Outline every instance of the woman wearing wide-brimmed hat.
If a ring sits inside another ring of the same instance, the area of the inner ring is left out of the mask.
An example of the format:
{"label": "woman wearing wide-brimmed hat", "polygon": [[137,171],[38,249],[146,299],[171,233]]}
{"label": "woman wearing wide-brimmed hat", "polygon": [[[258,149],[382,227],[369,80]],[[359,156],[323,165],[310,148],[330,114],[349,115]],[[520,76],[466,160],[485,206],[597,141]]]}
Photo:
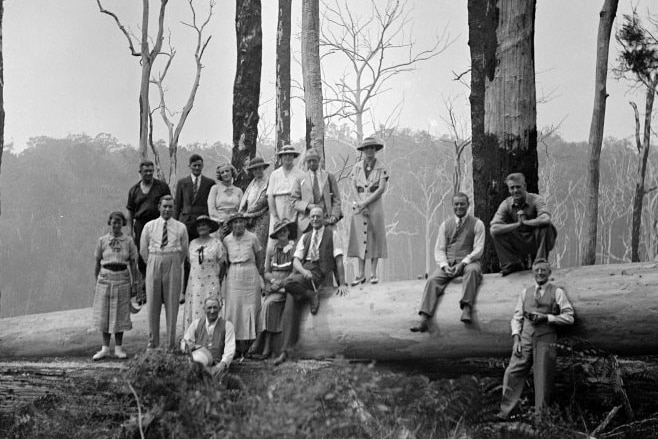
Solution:
{"label": "woman wearing wide-brimmed hat", "polygon": [[229,219],[228,223],[232,231],[223,241],[227,254],[229,264],[226,279],[226,300],[225,313],[226,319],[234,325],[235,333],[235,338],[238,342],[238,350],[243,356],[260,330],[260,324],[259,317],[261,305],[262,274],[257,267],[264,265],[258,259],[261,252],[261,245],[256,235],[246,230],[246,219],[242,213],[236,213]]}
{"label": "woman wearing wide-brimmed hat", "polygon": [[216,232],[213,236],[222,239],[224,235],[228,233],[228,229],[226,223],[231,216],[238,211],[243,194],[241,189],[232,184],[237,176],[237,170],[229,163],[222,163],[216,169],[216,183],[211,189],[208,198],[208,209],[209,215],[214,221],[218,222],[223,233],[223,236]]}
{"label": "woman wearing wide-brimmed hat", "polygon": [[387,245],[384,212],[382,200],[382,196],[386,189],[389,176],[386,168],[382,161],[376,158],[376,152],[384,148],[384,144],[380,141],[373,137],[367,137],[357,149],[365,155],[364,159],[357,162],[353,168],[350,176],[354,187],[355,199],[353,203],[353,213],[351,221],[348,250],[348,257],[357,257],[359,262],[359,272],[352,285],[357,285],[366,281],[365,268],[366,258],[371,260],[371,268],[370,283],[378,283],[377,270],[378,259],[387,257]]}
{"label": "woman wearing wide-brimmed hat", "polygon": [[264,359],[273,354],[278,355],[278,352],[273,352],[274,338],[282,332],[283,328],[282,316],[286,300],[286,293],[283,287],[283,280],[291,274],[293,268],[292,264],[297,234],[297,224],[284,219],[273,226],[273,233],[269,236],[271,240],[266,253],[264,278],[266,285],[263,293],[264,297],[262,302],[261,315],[261,331],[251,353]]}
{"label": "woman wearing wide-brimmed hat", "polygon": [[226,259],[226,251],[221,241],[215,237],[211,235],[219,229],[219,224],[206,215],[197,217],[195,224],[199,237],[193,240],[189,246],[190,273],[185,295],[184,328],[188,327],[194,319],[205,317],[204,302],[208,295],[219,295],[221,286],[221,280],[224,274]]}
{"label": "woman wearing wide-brimmed hat", "polygon": [[[267,189],[269,180],[265,175],[265,170],[270,166],[260,157],[254,157],[246,168],[247,171],[251,171],[253,178],[244,193],[238,211],[244,214],[247,219],[247,229],[256,235],[261,243],[263,248],[260,260],[265,260],[265,247],[268,240],[268,235],[270,219],[267,195]],[[263,267],[258,267],[261,272]]]}
{"label": "woman wearing wide-brimmed hat", "polygon": [[116,358],[125,359],[128,355],[122,350],[123,332],[132,329],[132,324],[130,318],[130,308],[131,292],[137,293],[139,274],[137,267],[137,249],[133,239],[122,232],[122,228],[127,224],[126,216],[118,210],[110,213],[108,221],[110,232],[102,236],[98,240],[95,252],[95,271],[96,283],[93,306],[93,326],[102,332],[103,343],[101,350],[93,356],[93,360],[99,360],[110,355],[110,344],[111,334],[115,335],[115,347],[114,354]]}
{"label": "woman wearing wide-brimmed hat", "polygon": [[291,194],[294,181],[298,178],[304,178],[304,172],[300,169],[294,166],[294,160],[301,154],[290,145],[285,145],[276,153],[281,161],[281,167],[273,171],[270,176],[267,192],[270,212],[270,228],[269,232],[271,233],[274,225],[283,219],[287,219],[292,222],[296,222],[297,214],[291,204]]}

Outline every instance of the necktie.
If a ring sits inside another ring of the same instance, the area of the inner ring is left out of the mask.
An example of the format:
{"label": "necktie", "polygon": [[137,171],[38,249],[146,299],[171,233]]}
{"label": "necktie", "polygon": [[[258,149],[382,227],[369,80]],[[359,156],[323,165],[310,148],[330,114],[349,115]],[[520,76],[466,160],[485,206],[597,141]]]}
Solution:
{"label": "necktie", "polygon": [[314,204],[319,204],[322,196],[320,190],[318,180],[317,172],[313,170],[313,181],[312,188],[313,192]]}
{"label": "necktie", "polygon": [[537,301],[539,301],[541,297],[541,286],[537,286],[536,291],[535,289],[535,294],[534,294],[536,302]]}
{"label": "necktie", "polygon": [[161,249],[163,249],[167,246],[168,242],[167,219],[166,221],[165,219],[163,226],[162,238],[161,243]]}
{"label": "necktie", "polygon": [[193,197],[196,199],[199,188],[199,177],[195,177],[195,179],[193,187]]}
{"label": "necktie", "polygon": [[463,224],[463,220],[462,218],[458,218],[457,223],[457,231],[461,230],[461,228]]}
{"label": "necktie", "polygon": [[318,230],[314,230],[313,233],[311,245],[309,253],[310,259],[312,261],[318,261],[319,259],[319,252],[318,250],[320,238],[320,234]]}

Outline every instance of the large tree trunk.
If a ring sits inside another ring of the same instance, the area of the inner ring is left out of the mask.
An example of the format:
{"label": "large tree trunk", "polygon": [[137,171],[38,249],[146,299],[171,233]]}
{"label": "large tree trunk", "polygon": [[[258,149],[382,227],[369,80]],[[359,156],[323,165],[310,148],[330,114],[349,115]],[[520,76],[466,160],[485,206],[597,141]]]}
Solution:
{"label": "large tree trunk", "polygon": [[261,0],[236,0],[236,22],[237,62],[233,93],[233,140],[232,163],[238,172],[238,177],[234,183],[244,191],[249,182],[248,173],[244,170],[246,161],[254,157],[256,153],[256,148],[259,116],[258,112],[260,92],[262,54]]}
{"label": "large tree trunk", "polygon": [[652,114],[654,99],[658,85],[658,74],[656,74],[647,88],[645,100],[645,114],[643,138],[642,144],[639,140],[639,119],[637,109],[633,103],[636,120],[636,133],[637,145],[639,153],[638,162],[638,166],[633,203],[631,240],[631,262],[640,262],[639,249],[639,244],[644,196],[645,196],[645,178],[650,145]]}
{"label": "large tree trunk", "polygon": [[147,156],[149,128],[149,119],[150,105],[149,98],[150,76],[152,65],[152,61],[149,46],[149,37],[148,33],[149,25],[149,0],[143,0],[142,20],[141,51],[141,73],[139,103],[140,133],[138,153],[141,161],[147,160]]}
{"label": "large tree trunk", "polygon": [[302,67],[304,90],[306,125],[306,148],[316,148],[324,159],[324,130],[323,107],[321,71],[319,52],[319,38],[320,34],[319,23],[319,0],[303,0],[302,5]]}
{"label": "large tree trunk", "polygon": [[[279,0],[276,53],[276,136],[275,143],[277,152],[285,145],[290,144],[290,102],[291,80],[290,66],[291,58],[290,46],[291,32],[291,6],[292,0]],[[277,166],[280,164],[277,159]]]}
{"label": "large tree trunk", "polygon": [[[488,224],[502,200],[508,196],[505,178],[511,171],[525,174],[528,191],[538,193],[538,177],[534,48],[535,0],[469,0],[469,34],[472,57],[472,78],[471,101],[473,152],[473,176],[475,215]],[[499,265],[491,241],[487,239],[482,262],[485,272],[497,271]]]}
{"label": "large tree trunk", "polygon": [[587,236],[582,249],[581,265],[593,265],[596,261],[598,214],[598,195],[600,175],[600,157],[603,137],[607,94],[606,86],[607,78],[609,47],[612,27],[618,6],[618,0],[605,0],[601,12],[597,40],[597,55],[595,81],[595,92],[592,117],[589,138],[589,147],[590,151],[589,158],[587,196],[587,204],[585,224],[587,229]]}
{"label": "large tree trunk", "polygon": [[3,43],[2,39],[3,35],[4,1],[0,1],[0,169],[2,164],[2,159],[4,147],[4,136],[5,120],[4,97],[4,70]]}
{"label": "large tree trunk", "polygon": [[[425,281],[394,282],[355,288],[345,297],[334,296],[333,289],[324,289],[318,315],[313,316],[303,310],[301,339],[296,354],[303,358],[341,355],[347,358],[410,361],[493,356],[509,356],[511,347],[510,322],[520,291],[534,282],[529,270],[505,277],[485,275],[474,309],[474,322],[468,326],[460,321],[461,283],[451,283],[440,301],[428,334],[411,333],[409,329],[416,320]],[[566,288],[576,314],[576,325],[564,329],[563,333],[581,338],[596,348],[627,355],[658,355],[658,320],[658,271],[655,263],[603,265],[556,270],[552,276],[555,284]],[[0,319],[0,350],[5,361],[13,357],[52,356],[87,356],[96,351],[101,335],[90,329],[92,309],[81,309]],[[148,337],[147,313],[143,310],[132,316],[133,329],[126,334],[124,345],[130,353],[141,352]],[[183,329],[180,322],[176,331],[181,334]],[[182,322],[182,306],[178,321]]]}

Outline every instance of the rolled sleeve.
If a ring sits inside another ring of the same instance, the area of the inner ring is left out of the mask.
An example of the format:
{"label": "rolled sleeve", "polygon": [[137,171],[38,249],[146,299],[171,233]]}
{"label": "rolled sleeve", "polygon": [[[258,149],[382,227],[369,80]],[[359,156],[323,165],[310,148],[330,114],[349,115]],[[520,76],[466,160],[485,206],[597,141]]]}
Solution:
{"label": "rolled sleeve", "polygon": [[545,200],[541,195],[535,195],[534,199],[534,203],[537,214],[537,218],[538,217],[542,215],[546,215],[551,216],[551,212],[548,210],[546,201]]}
{"label": "rolled sleeve", "polygon": [[302,236],[297,243],[295,251],[293,257],[298,259],[301,261],[305,260],[304,259],[304,246],[303,239],[304,241],[304,236]]}
{"label": "rolled sleeve", "polygon": [[574,311],[572,306],[566,294],[562,288],[557,288],[555,294],[555,298],[556,302],[560,308],[560,315],[555,315],[549,314],[548,319],[549,323],[560,325],[570,325],[574,323]]}
{"label": "rolled sleeve", "polygon": [[230,365],[234,357],[235,351],[235,337],[234,328],[232,323],[226,320],[225,325],[225,341],[224,350],[221,361],[225,363],[227,367]]}
{"label": "rolled sleeve", "polygon": [[525,288],[519,295],[517,302],[511,322],[511,331],[512,335],[520,335],[523,327],[524,314],[523,311],[523,304],[525,296]]}
{"label": "rolled sleeve", "polygon": [[344,254],[340,237],[336,230],[334,230],[336,229],[332,230],[333,248],[333,254],[334,258],[341,256]]}

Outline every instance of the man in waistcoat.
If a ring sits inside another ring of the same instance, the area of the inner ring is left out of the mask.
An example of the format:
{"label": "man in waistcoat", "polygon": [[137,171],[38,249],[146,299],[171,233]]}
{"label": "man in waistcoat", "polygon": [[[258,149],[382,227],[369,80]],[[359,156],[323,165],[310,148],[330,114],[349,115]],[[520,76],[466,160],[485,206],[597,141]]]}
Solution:
{"label": "man in waistcoat", "polygon": [[505,179],[510,196],[501,203],[490,224],[490,232],[500,264],[502,276],[526,269],[528,260],[533,261],[538,258],[547,259],[550,251],[554,248],[557,235],[557,230],[551,222],[551,215],[547,208],[544,198],[537,194],[527,192],[525,178],[522,173],[511,173]]}
{"label": "man in waistcoat", "polygon": [[188,254],[188,237],[187,230],[184,224],[172,218],[174,207],[174,201],[170,194],[161,197],[159,204],[160,217],[147,223],[142,232],[140,247],[140,253],[147,265],[145,281],[149,327],[149,341],[148,348],[155,348],[159,347],[160,319],[162,304],[165,308],[167,333],[167,349],[174,350],[176,342],[176,325],[182,281],[182,265]]}
{"label": "man in waistcoat", "polygon": [[323,208],[325,217],[323,220],[325,225],[334,226],[342,217],[341,202],[338,185],[334,175],[320,168],[320,153],[315,149],[308,149],[305,158],[307,169],[302,177],[295,180],[291,190],[291,205],[298,213],[297,217],[298,229],[305,232],[310,227],[310,212],[312,208],[318,206]]}
{"label": "man in waistcoat", "polygon": [[572,325],[574,321],[574,310],[563,289],[549,282],[551,271],[549,263],[544,259],[536,259],[533,265],[535,284],[522,290],[519,296],[511,322],[512,335],[514,339],[512,356],[504,375],[501,409],[497,416],[505,420],[519,401],[527,377],[532,367],[534,380],[535,398],[535,410],[538,415],[548,406],[553,385],[556,360],[556,325]]}
{"label": "man in waistcoat", "polygon": [[322,207],[313,207],[310,213],[310,222],[312,230],[304,234],[297,244],[293,259],[293,265],[295,272],[285,279],[283,285],[288,295],[283,321],[283,342],[280,356],[275,360],[275,366],[287,360],[287,350],[292,347],[297,340],[299,327],[299,302],[308,301],[310,305],[310,311],[314,316],[319,310],[319,287],[336,272],[338,285],[336,295],[342,296],[347,294],[349,290],[345,279],[343,261],[343,251],[339,236],[334,228],[324,226],[324,213]]}
{"label": "man in waistcoat", "polygon": [[191,353],[193,360],[202,364],[206,367],[214,378],[221,379],[227,372],[235,353],[235,337],[232,323],[219,317],[222,306],[221,299],[215,296],[208,296],[204,302],[204,309],[206,317],[193,320],[187,329],[181,342],[181,350],[186,353]]}
{"label": "man in waistcoat", "polygon": [[438,266],[435,272],[428,278],[424,292],[419,313],[421,319],[410,331],[415,332],[426,332],[429,328],[429,321],[434,314],[439,298],[443,293],[448,284],[455,278],[463,276],[462,287],[462,297],[460,301],[462,311],[461,322],[470,323],[472,318],[472,309],[482,278],[481,266],[479,261],[483,251],[485,240],[485,227],[481,220],[468,214],[469,204],[469,198],[466,194],[459,192],[454,195],[452,201],[455,216],[444,221],[439,228],[434,254],[435,260]]}

